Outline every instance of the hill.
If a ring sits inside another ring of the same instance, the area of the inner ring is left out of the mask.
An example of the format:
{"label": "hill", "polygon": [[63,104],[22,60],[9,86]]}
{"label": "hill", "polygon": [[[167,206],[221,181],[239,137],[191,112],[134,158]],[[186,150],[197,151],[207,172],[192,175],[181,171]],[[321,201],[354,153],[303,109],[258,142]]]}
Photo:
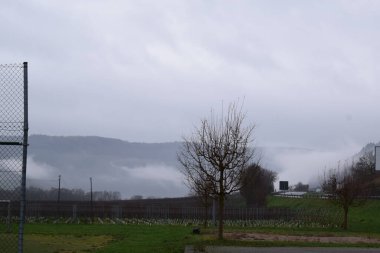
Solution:
{"label": "hill", "polygon": [[[183,180],[176,157],[177,152],[181,144],[180,142],[155,143],[142,143],[130,142],[117,139],[92,136],[62,136],[30,135],[29,140],[27,180],[26,184],[45,188],[58,187],[58,175],[62,176],[61,187],[70,188],[80,188],[88,192],[90,188],[89,178],[92,177],[94,191],[120,191],[124,199],[136,195],[141,195],[145,197],[179,197],[186,196],[188,192]],[[334,165],[337,161],[346,159],[356,153],[361,149],[346,150],[337,152],[323,151],[300,147],[273,147],[257,147],[256,151],[261,160],[262,166],[279,173],[279,180],[289,181],[291,185],[300,182],[317,185],[318,171],[326,167],[328,162]],[[365,146],[360,152],[373,149],[374,143]],[[309,182],[314,178],[314,182]]]}
{"label": "hill", "polygon": [[[134,143],[117,139],[92,136],[70,136],[66,137],[39,135],[33,135],[29,137],[30,148],[29,152],[36,162],[42,162],[53,166],[67,168],[74,164],[76,167],[86,169],[90,167],[92,171],[98,167],[102,167],[103,171],[105,167],[109,167],[109,164],[103,164],[107,161],[112,160],[114,166],[123,166],[131,168],[145,166],[148,164],[163,164],[171,166],[177,166],[176,153],[180,144],[179,142],[165,143]],[[87,157],[91,157],[86,164],[78,163],[78,161]]]}
{"label": "hill", "polygon": [[33,135],[29,137],[28,164],[28,184],[46,188],[58,186],[58,175],[62,175],[62,187],[89,189],[89,177],[93,178],[94,190],[107,190],[120,191],[124,197],[138,195],[151,196],[149,195],[172,197],[185,195],[187,191],[185,187],[181,182],[181,176],[177,168],[176,153],[180,143],[176,142],[168,143],[134,143],[115,139],[92,136],[86,137],[72,136],[66,137],[39,135]]}
{"label": "hill", "polygon": [[[130,142],[117,139],[94,136],[61,136],[31,135],[29,139],[28,162],[28,185],[45,188],[58,187],[58,175],[62,176],[62,187],[69,188],[80,188],[89,192],[89,177],[93,178],[94,190],[120,191],[124,198],[138,195],[160,197],[179,197],[187,195],[188,190],[183,183],[183,178],[179,171],[179,166],[176,155],[181,143],[177,142],[159,143],[142,143]],[[273,170],[281,170],[275,159],[276,155],[291,152],[309,152],[305,149],[289,148],[275,148],[271,149],[257,148],[257,153],[263,155],[262,163]]]}

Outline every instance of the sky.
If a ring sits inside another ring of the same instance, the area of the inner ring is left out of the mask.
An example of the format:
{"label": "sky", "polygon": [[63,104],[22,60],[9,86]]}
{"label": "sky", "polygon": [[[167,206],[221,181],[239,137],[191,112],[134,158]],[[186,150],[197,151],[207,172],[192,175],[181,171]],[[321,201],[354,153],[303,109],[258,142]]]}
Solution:
{"label": "sky", "polygon": [[[380,32],[380,1],[330,0],[202,1],[162,0],[158,1],[44,0],[0,1],[0,63],[15,63],[27,61],[29,65],[29,114],[30,134],[68,135],[93,135],[117,138],[129,141],[148,142],[177,141],[190,133],[202,117],[207,117],[212,109],[219,111],[224,106],[234,101],[243,100],[248,124],[255,124],[254,145],[270,147],[296,147],[310,149],[329,160],[335,160],[357,151],[368,142],[379,142],[380,120],[377,116],[380,108]],[[287,160],[289,156],[277,159]],[[290,161],[287,166],[294,167]]]}

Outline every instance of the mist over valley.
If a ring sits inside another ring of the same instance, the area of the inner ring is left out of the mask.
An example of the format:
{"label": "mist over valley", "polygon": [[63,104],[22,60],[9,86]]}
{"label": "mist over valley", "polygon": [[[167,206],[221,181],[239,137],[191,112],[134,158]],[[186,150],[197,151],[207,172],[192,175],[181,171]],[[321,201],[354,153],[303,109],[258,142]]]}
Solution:
{"label": "mist over valley", "polygon": [[[140,195],[144,197],[179,197],[188,195],[189,191],[184,182],[177,159],[177,152],[182,142],[148,143],[129,142],[117,139],[94,136],[61,136],[31,135],[29,139],[30,146],[28,156],[27,185],[48,189],[58,187],[58,176],[61,175],[61,187],[71,189],[79,188],[89,192],[90,186],[89,178],[92,177],[94,191],[117,191],[121,193],[122,198],[129,198],[136,195]],[[340,160],[347,159],[360,151],[360,147],[353,146],[343,150],[320,151],[308,148],[286,147],[256,147],[256,157],[264,167],[277,172],[279,180],[288,180],[291,185],[300,182],[307,183],[318,187],[318,175],[327,166],[333,166]],[[372,145],[368,145],[367,149],[371,149]]]}

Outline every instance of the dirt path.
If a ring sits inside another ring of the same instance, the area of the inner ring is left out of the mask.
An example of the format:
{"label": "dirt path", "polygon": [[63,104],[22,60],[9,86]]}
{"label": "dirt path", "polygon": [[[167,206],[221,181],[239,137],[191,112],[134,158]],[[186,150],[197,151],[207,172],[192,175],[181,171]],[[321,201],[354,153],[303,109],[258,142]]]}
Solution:
{"label": "dirt path", "polygon": [[237,232],[235,233],[225,233],[225,238],[237,240],[248,241],[260,240],[271,241],[295,241],[310,242],[333,243],[380,243],[380,238],[360,237],[346,236],[348,237],[322,236],[304,236],[286,235],[274,234],[252,233]]}

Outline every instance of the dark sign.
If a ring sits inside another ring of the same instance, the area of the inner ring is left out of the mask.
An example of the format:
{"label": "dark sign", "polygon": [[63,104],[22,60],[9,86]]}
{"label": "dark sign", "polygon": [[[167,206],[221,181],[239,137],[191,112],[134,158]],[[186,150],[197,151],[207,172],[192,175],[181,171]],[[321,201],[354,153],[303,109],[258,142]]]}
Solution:
{"label": "dark sign", "polygon": [[288,190],[289,189],[288,185],[288,181],[280,181],[279,184],[279,189],[282,190]]}

